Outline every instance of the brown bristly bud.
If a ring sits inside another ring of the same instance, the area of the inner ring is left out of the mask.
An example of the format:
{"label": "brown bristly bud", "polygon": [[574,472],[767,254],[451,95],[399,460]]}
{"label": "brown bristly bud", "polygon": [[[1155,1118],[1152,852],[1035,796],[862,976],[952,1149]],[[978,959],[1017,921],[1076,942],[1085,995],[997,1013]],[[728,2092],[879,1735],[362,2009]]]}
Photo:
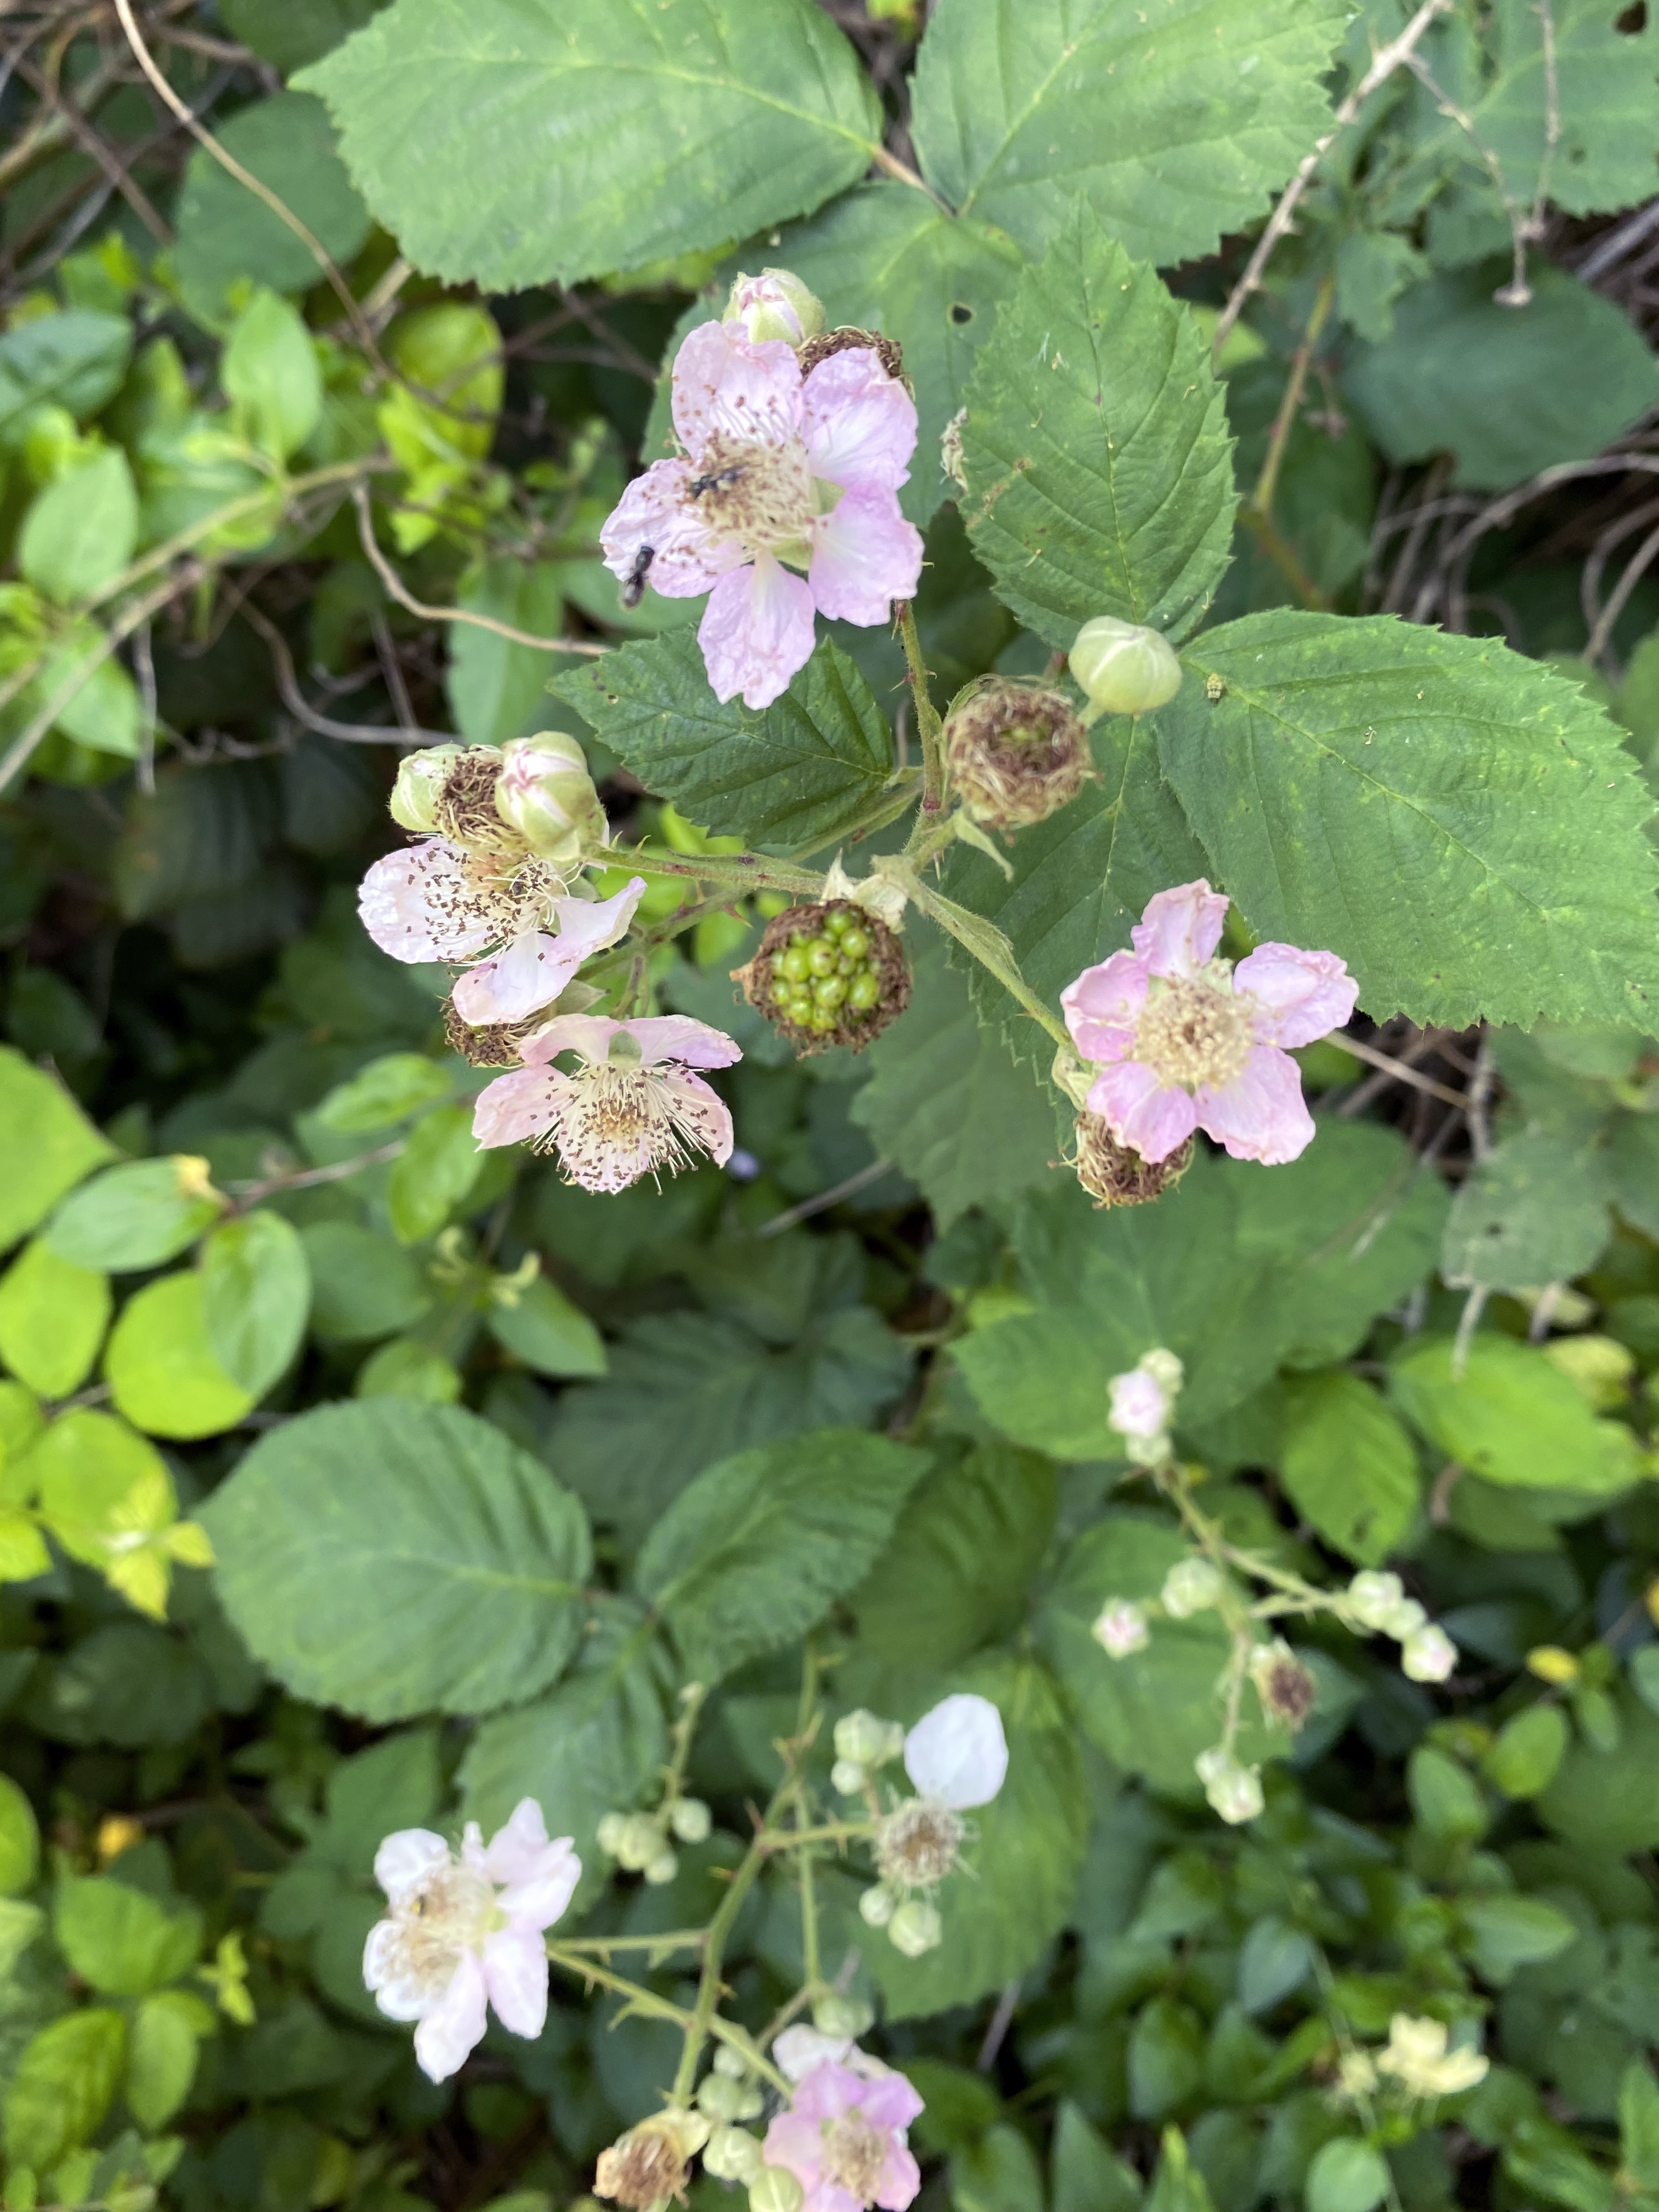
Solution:
{"label": "brown bristly bud", "polygon": [[1068,701],[1056,690],[994,676],[980,679],[956,702],[946,719],[944,735],[951,784],[969,819],[987,828],[1009,831],[1042,821],[1076,798],[1093,770],[1087,730]]}
{"label": "brown bristly bud", "polygon": [[910,995],[910,974],[897,936],[868,908],[849,899],[789,908],[769,922],[757,952],[744,967],[731,972],[749,1000],[804,1058],[842,1043],[859,1052],[904,1011]]}
{"label": "brown bristly bud", "polygon": [[941,1802],[926,1796],[903,1800],[877,1825],[873,1850],[878,1875],[886,1887],[902,1890],[933,1887],[957,1867],[966,1828],[960,1814]]}
{"label": "brown bristly bud", "polygon": [[599,2155],[594,2184],[595,2195],[639,2212],[672,2201],[684,2203],[686,2185],[690,2177],[690,2160],[708,2139],[710,2124],[702,2114],[682,2110],[672,2110],[640,2122]]}
{"label": "brown bristly bud", "polygon": [[1282,1723],[1293,1732],[1300,1729],[1313,1711],[1317,1701],[1317,1682],[1311,1671],[1280,1638],[1272,1644],[1260,1647],[1251,1655],[1249,1671],[1267,1720]]}
{"label": "brown bristly bud", "polygon": [[811,337],[798,349],[803,379],[823,361],[842,352],[860,348],[875,351],[889,375],[911,387],[903,370],[902,349],[896,340],[854,326],[843,326]]}
{"label": "brown bristly bud", "polygon": [[1142,1205],[1156,1200],[1179,1181],[1192,1160],[1194,1146],[1192,1138],[1162,1162],[1150,1163],[1132,1149],[1117,1143],[1103,1118],[1086,1110],[1079,1114],[1075,1123],[1076,1155],[1070,1163],[1080,1183],[1102,1208]]}
{"label": "brown bristly bud", "polygon": [[521,1063],[523,1042],[547,1020],[546,1011],[520,1024],[469,1024],[457,1012],[452,997],[445,1000],[442,1018],[446,1043],[475,1067],[514,1068]]}

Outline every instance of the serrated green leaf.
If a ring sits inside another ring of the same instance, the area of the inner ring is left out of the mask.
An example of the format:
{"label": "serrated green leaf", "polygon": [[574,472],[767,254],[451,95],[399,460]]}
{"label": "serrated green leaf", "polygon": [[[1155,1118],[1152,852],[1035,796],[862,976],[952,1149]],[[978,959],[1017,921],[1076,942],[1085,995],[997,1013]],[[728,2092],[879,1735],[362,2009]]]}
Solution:
{"label": "serrated green leaf", "polygon": [[924,1454],[852,1429],[829,1429],[743,1453],[710,1468],[679,1494],[651,1532],[637,1564],[637,1585],[668,1623],[692,1677],[711,1682],[812,1627],[834,1601],[857,1585],[890,1537],[904,1500],[927,1468]]}
{"label": "serrated green leaf", "polygon": [[1212,253],[1222,234],[1266,212],[1269,193],[1285,181],[1330,122],[1323,82],[1344,19],[1318,0],[1176,0],[1152,13],[1132,0],[944,0],[932,9],[915,74],[912,131],[927,180],[959,212],[1000,227],[1030,252],[1043,249],[1080,194],[1135,258],[1160,266]]}
{"label": "serrated green leaf", "polygon": [[538,1693],[560,1674],[580,1637],[592,1554],[585,1514],[553,1475],[487,1424],[458,1408],[385,1399],[317,1408],[263,1436],[203,1511],[217,1553],[216,1585],[228,1613],[255,1655],[296,1693],[384,1722],[426,1711],[477,1713]]}
{"label": "serrated green leaf", "polygon": [[0,1045],[0,1249],[8,1248],[46,1218],[59,1200],[96,1167],[114,1157],[114,1148],[93,1126],[62,1085],[34,1067],[14,1048]]}
{"label": "serrated green leaf", "polygon": [[1503,1142],[1474,1164],[1458,1188],[1443,1237],[1440,1270],[1449,1285],[1509,1291],[1534,1291],[1549,1283],[1569,1280],[1590,1270],[1607,1242],[1612,1228],[1601,1163],[1583,1148],[1550,1133],[1528,1130]]}
{"label": "serrated green leaf", "polygon": [[313,1295],[309,1266],[300,1235],[284,1218],[263,1207],[215,1230],[204,1240],[198,1257],[209,1338],[216,1358],[234,1382],[258,1399],[283,1375],[303,1342]]}
{"label": "serrated green leaf", "polygon": [[912,934],[913,991],[908,1011],[868,1050],[872,1076],[854,1098],[851,1114],[880,1154],[893,1160],[923,1189],[943,1230],[970,1207],[1006,1200],[1048,1176],[1058,1150],[1051,1092],[1030,1070],[1016,1066],[1000,1031],[979,1022],[964,979],[947,965],[944,941],[935,934],[924,940]]}
{"label": "serrated green leaf", "polygon": [[1136,263],[1081,204],[1058,229],[1042,262],[1026,271],[981,351],[969,389],[961,444],[969,486],[963,509],[975,552],[994,575],[999,597],[1052,646],[1068,648],[1084,621],[1107,614],[1180,636],[1201,617],[1229,561],[1236,500],[1224,403],[1210,367],[1210,349],[1188,308],[1175,301],[1151,268]]}
{"label": "serrated green leaf", "polygon": [[688,818],[716,835],[735,835],[770,849],[800,849],[830,842],[884,790],[891,769],[891,738],[886,718],[854,663],[832,643],[823,641],[781,699],[760,713],[714,698],[696,636],[672,631],[654,640],[635,641],[554,681],[553,690],[584,715],[600,738],[654,794],[671,799]]}
{"label": "serrated green leaf", "polygon": [[[301,293],[322,280],[323,271],[305,241],[202,147],[191,152],[177,204],[175,256],[179,283],[191,305],[214,317],[222,313],[227,288],[251,275],[279,293]],[[341,162],[333,129],[322,103],[308,94],[292,89],[253,103],[214,125],[225,149],[301,218],[338,264],[348,263],[359,252],[371,228],[368,213]]]}
{"label": "serrated green leaf", "polygon": [[130,464],[119,447],[107,447],[46,486],[34,499],[25,517],[18,537],[17,560],[23,576],[48,597],[64,605],[92,596],[118,576],[132,556],[138,532],[138,497]]}
{"label": "serrated green leaf", "polygon": [[401,0],[295,82],[325,99],[339,127],[345,162],[372,208],[418,265],[449,282],[471,279],[489,291],[582,278],[719,246],[813,208],[863,173],[880,138],[879,108],[849,44],[811,0]]}
{"label": "serrated green leaf", "polygon": [[[1344,618],[1278,609],[1223,626],[1187,648],[1182,691],[1156,715],[1161,763],[1228,890],[1259,935],[1340,953],[1357,978],[1364,1011],[1462,1027],[1481,1016],[1528,1026],[1539,1017],[1651,1028],[1659,1000],[1659,933],[1653,854],[1642,832],[1651,805],[1609,720],[1557,674],[1492,641],[1449,635],[1385,617]],[[1219,701],[1205,696],[1212,675],[1226,687]]]}
{"label": "serrated green leaf", "polygon": [[1290,1395],[1285,1444],[1279,1470],[1287,1494],[1318,1534],[1348,1558],[1369,1566],[1382,1562],[1407,1532],[1418,1506],[1420,1484],[1416,1453],[1408,1431],[1378,1393],[1355,1376],[1338,1371],[1297,1383]]}

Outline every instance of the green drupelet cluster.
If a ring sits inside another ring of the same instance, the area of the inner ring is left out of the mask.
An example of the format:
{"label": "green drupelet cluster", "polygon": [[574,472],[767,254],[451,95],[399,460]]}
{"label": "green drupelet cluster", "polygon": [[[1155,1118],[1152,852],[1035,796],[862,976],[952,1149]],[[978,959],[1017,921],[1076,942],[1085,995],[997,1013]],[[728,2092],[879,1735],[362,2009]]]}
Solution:
{"label": "green drupelet cluster", "polygon": [[793,1027],[827,1037],[874,1012],[883,997],[880,963],[871,931],[851,908],[832,906],[824,910],[818,927],[799,926],[792,930],[786,947],[775,960],[770,996],[774,1006]]}

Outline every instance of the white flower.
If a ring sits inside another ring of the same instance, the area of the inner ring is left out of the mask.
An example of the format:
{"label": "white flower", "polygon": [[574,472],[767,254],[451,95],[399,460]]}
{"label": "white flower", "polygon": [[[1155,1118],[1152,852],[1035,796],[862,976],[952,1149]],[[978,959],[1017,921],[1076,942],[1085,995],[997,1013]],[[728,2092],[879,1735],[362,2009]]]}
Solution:
{"label": "white flower", "polygon": [[1138,1367],[1111,1378],[1109,1386],[1110,1402],[1108,1423],[1118,1433],[1133,1441],[1149,1442],[1165,1434],[1170,1407],[1168,1395],[1154,1377]]}
{"label": "white flower", "polygon": [[1486,2056],[1471,2049],[1448,2050],[1449,2029],[1443,2021],[1396,2014],[1391,2021],[1389,2045],[1376,2057],[1377,2069],[1394,2075],[1412,2096],[1433,2097],[1453,2094],[1477,2085],[1490,2069]]}
{"label": "white flower", "polygon": [[1438,1625],[1430,1624],[1413,1632],[1405,1640],[1401,1653],[1401,1670],[1409,1679],[1421,1682],[1440,1682],[1448,1680],[1455,1670],[1459,1658],[1456,1646]]}
{"label": "white flower", "polygon": [[1346,1593],[1347,1607],[1363,1628],[1382,1631],[1388,1618],[1404,1598],[1404,1587],[1399,1577],[1392,1572],[1364,1570],[1353,1576]]}
{"label": "white flower", "polygon": [[981,1696],[957,1692],[942,1700],[908,1731],[904,1746],[904,1765],[916,1790],[954,1810],[969,1809],[988,1803],[1000,1790],[1007,1771],[1008,1750],[1001,1718],[995,1705]]}
{"label": "white flower", "polygon": [[1182,1619],[1216,1606],[1226,1585],[1220,1571],[1210,1560],[1198,1557],[1188,1557],[1177,1562],[1168,1571],[1160,1597],[1164,1611],[1173,1619]]}
{"label": "white flower", "polygon": [[862,2051],[853,2037],[832,2035],[801,2022],[785,2029],[773,2042],[771,2056],[779,2069],[791,2081],[799,2081],[820,2063],[835,2063],[868,2078],[874,2078],[890,2070],[882,2062]]}
{"label": "white flower", "polygon": [[1242,1765],[1229,1752],[1217,1745],[1200,1753],[1194,1763],[1212,1808],[1227,1823],[1237,1825],[1255,1819],[1265,1808],[1259,1767]]}
{"label": "white flower", "polygon": [[1377,2085],[1376,2069],[1370,2055],[1357,2046],[1344,2052],[1339,2063],[1337,2087],[1340,2094],[1352,2100],[1368,2096],[1374,2092]]}
{"label": "white flower", "polygon": [[1115,1660],[1125,1658],[1144,1650],[1151,1638],[1146,1614],[1139,1606],[1126,1599],[1110,1598],[1093,1624],[1091,1633],[1109,1656]]}
{"label": "white flower", "polygon": [[542,1932],[565,1911],[582,1870],[568,1837],[549,1842],[539,1806],[526,1797],[486,1849],[477,1823],[468,1823],[458,1856],[440,1835],[419,1828],[386,1837],[375,1856],[374,1873],[389,1901],[390,1911],[369,1932],[364,1953],[363,1977],[381,2012],[394,2020],[417,2021],[414,2048],[420,2068],[435,2082],[453,2075],[485,2032],[487,2001],[510,2032],[532,2039],[541,2034],[547,2011],[547,1966]]}

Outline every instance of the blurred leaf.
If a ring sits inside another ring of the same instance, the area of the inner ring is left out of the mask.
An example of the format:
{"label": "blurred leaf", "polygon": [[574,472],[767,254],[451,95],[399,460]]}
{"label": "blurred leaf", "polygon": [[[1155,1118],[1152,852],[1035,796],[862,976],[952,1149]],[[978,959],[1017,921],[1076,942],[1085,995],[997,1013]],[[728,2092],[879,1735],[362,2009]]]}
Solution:
{"label": "blurred leaf", "polygon": [[74,1972],[100,1993],[128,1997],[140,1996],[179,1978],[196,1960],[204,1936],[202,1916],[187,1904],[170,1907],[125,1882],[104,1877],[66,1877],[58,1881],[53,1907],[53,1934]]}
{"label": "blurred leaf", "polygon": [[343,1134],[367,1134],[386,1128],[451,1094],[450,1073],[427,1054],[406,1052],[386,1054],[372,1061],[329,1092],[316,1110],[317,1118],[326,1128]]}
{"label": "blurred leaf", "polygon": [[119,2013],[102,2008],[90,2008],[70,2014],[40,2030],[25,2046],[4,2097],[4,2145],[9,2158],[19,2166],[49,2171],[68,2150],[85,2142],[99,2127],[118,2085],[126,2043],[126,2023]]}
{"label": "blurred leaf", "polygon": [[1409,1340],[1391,1364],[1388,1388],[1394,1402],[1417,1429],[1452,1459],[1492,1483],[1595,1493],[1624,1487],[1629,1473],[1608,1448],[1606,1431],[1613,1425],[1597,1421],[1582,1391],[1536,1348],[1493,1333],[1479,1331],[1469,1343],[1462,1376],[1455,1375],[1452,1340],[1439,1337]]}
{"label": "blurred leaf", "polygon": [[[573,657],[519,644],[471,624],[456,623],[450,629],[446,690],[457,730],[469,744],[497,745],[547,727],[561,711],[548,698],[548,682],[561,668],[576,665]],[[563,570],[557,562],[505,558],[486,562],[458,594],[458,605],[533,635],[556,637],[563,629]]]}
{"label": "blurred leaf", "polygon": [[1297,1383],[1291,1394],[1280,1472],[1287,1493],[1317,1532],[1346,1556],[1366,1566],[1385,1559],[1407,1532],[1418,1507],[1420,1486],[1416,1452],[1404,1425],[1379,1394],[1352,1374],[1333,1372]]}
{"label": "blurred leaf", "polygon": [[[213,317],[222,309],[225,293],[238,279],[251,276],[280,293],[302,293],[323,279],[314,254],[285,223],[200,147],[191,154],[177,207],[175,259],[181,285],[191,305]],[[214,126],[226,149],[301,219],[337,264],[349,263],[368,239],[370,218],[339,158],[332,127],[319,100],[292,89],[254,103]],[[284,0],[283,13],[291,21],[319,0]]]}
{"label": "blurred leaf", "polygon": [[164,1991],[144,1998],[132,2017],[125,2090],[128,2107],[144,2129],[158,2132],[185,2102],[195,2075],[198,2048],[200,2001],[187,1991]]}
{"label": "blurred leaf", "polygon": [[223,1201],[206,1186],[205,1164],[195,1158],[175,1156],[108,1167],[78,1188],[59,1206],[46,1232],[45,1243],[57,1257],[84,1269],[136,1273],[161,1266],[193,1243],[221,1215]]}
{"label": "blurred leaf", "polygon": [[203,1277],[193,1271],[180,1271],[151,1283],[132,1296],[116,1322],[105,1354],[105,1370],[117,1409],[137,1428],[167,1438],[192,1439],[218,1433],[235,1425],[252,1407],[255,1395],[237,1382],[220,1363],[209,1328]]}
{"label": "blurred leaf", "polygon": [[137,496],[129,462],[118,447],[106,447],[38,493],[23,521],[17,544],[17,560],[23,575],[49,598],[65,605],[95,595],[113,581],[131,560],[138,536]]}
{"label": "blurred leaf", "polygon": [[360,1398],[396,1397],[440,1404],[453,1404],[462,1397],[462,1376],[451,1361],[414,1337],[401,1337],[380,1346],[360,1367],[353,1384],[353,1395]]}
{"label": "blurred leaf", "polygon": [[1577,1940],[1579,1931],[1576,1923],[1562,1911],[1541,1899],[1492,1893],[1467,1894],[1458,1899],[1458,1912],[1470,1938],[1470,1954],[1478,1971],[1487,1981],[1502,1987],[1519,1967],[1554,1959]]}
{"label": "blurred leaf", "polygon": [[609,1363],[604,1342],[592,1322],[551,1280],[540,1276],[521,1287],[499,1278],[493,1287],[487,1320],[492,1334],[507,1350],[538,1372],[556,1377],[591,1377],[605,1375]]}
{"label": "blurred leaf", "polygon": [[1389,2166],[1380,2152],[1369,2143],[1352,2136],[1340,2136],[1320,2148],[1310,2168],[1306,2187],[1307,2212],[1373,2212],[1389,2193],[1392,2185]]}
{"label": "blurred leaf", "polygon": [[428,1310],[431,1300],[420,1270],[408,1255],[390,1238],[352,1222],[325,1220],[308,1225],[301,1231],[313,1283],[313,1325],[319,1338],[345,1342],[368,1341],[406,1329]]}
{"label": "blurred leaf", "polygon": [[311,1303],[311,1278],[304,1244],[290,1224],[270,1209],[261,1208],[212,1231],[203,1243],[198,1260],[210,1340],[216,1358],[234,1382],[257,1400],[286,1371],[303,1342]]}
{"label": "blurred leaf", "polygon": [[250,47],[286,76],[324,56],[368,21],[385,0],[221,0],[221,9],[232,35]]}
{"label": "blurred leaf", "polygon": [[19,1784],[9,1777],[0,1775],[0,1896],[9,1897],[33,1887],[40,1855],[40,1830],[30,1801]]}
{"label": "blurred leaf", "polygon": [[1441,1271],[1449,1284],[1511,1291],[1532,1291],[1585,1273],[1593,1267],[1612,1231],[1601,1161],[1563,1137],[1528,1129],[1506,1139],[1475,1164],[1458,1188],[1443,1241]]}
{"label": "blurred leaf", "polygon": [[7,1249],[50,1214],[60,1199],[95,1167],[114,1157],[114,1148],[97,1132],[62,1085],[34,1068],[15,1049],[0,1044],[0,1249]]}
{"label": "blurred leaf", "polygon": [[109,1320],[112,1303],[106,1276],[62,1260],[44,1240],[35,1239],[0,1279],[0,1357],[15,1374],[44,1398],[65,1398],[79,1387],[92,1367]]}
{"label": "blurred leaf", "polygon": [[1620,2082],[1619,2100],[1620,2167],[1638,2187],[1650,2191],[1659,2191],[1659,2086],[1645,2060],[1638,2060],[1627,2069]]}
{"label": "blurred leaf", "polygon": [[1552,1781],[1570,1745],[1571,1734],[1565,1712],[1557,1705],[1539,1703],[1507,1719],[1485,1754],[1481,1764],[1487,1777],[1506,1796],[1519,1800],[1536,1796]]}
{"label": "blurred leaf", "polygon": [[132,349],[131,326],[125,316],[86,310],[73,310],[17,322],[0,337],[0,447],[21,442],[32,410],[46,404],[61,406],[79,421],[96,414],[120,387]]}
{"label": "blurred leaf", "polygon": [[261,289],[237,318],[221,361],[221,380],[248,437],[278,462],[285,461],[311,435],[322,415],[322,386],[315,346],[301,317],[290,305],[270,290]]}
{"label": "blurred leaf", "polygon": [[411,1245],[434,1235],[477,1183],[485,1166],[487,1157],[472,1135],[472,1109],[467,1106],[439,1106],[427,1113],[413,1126],[402,1152],[392,1163],[388,1188],[388,1216],[399,1243]]}

